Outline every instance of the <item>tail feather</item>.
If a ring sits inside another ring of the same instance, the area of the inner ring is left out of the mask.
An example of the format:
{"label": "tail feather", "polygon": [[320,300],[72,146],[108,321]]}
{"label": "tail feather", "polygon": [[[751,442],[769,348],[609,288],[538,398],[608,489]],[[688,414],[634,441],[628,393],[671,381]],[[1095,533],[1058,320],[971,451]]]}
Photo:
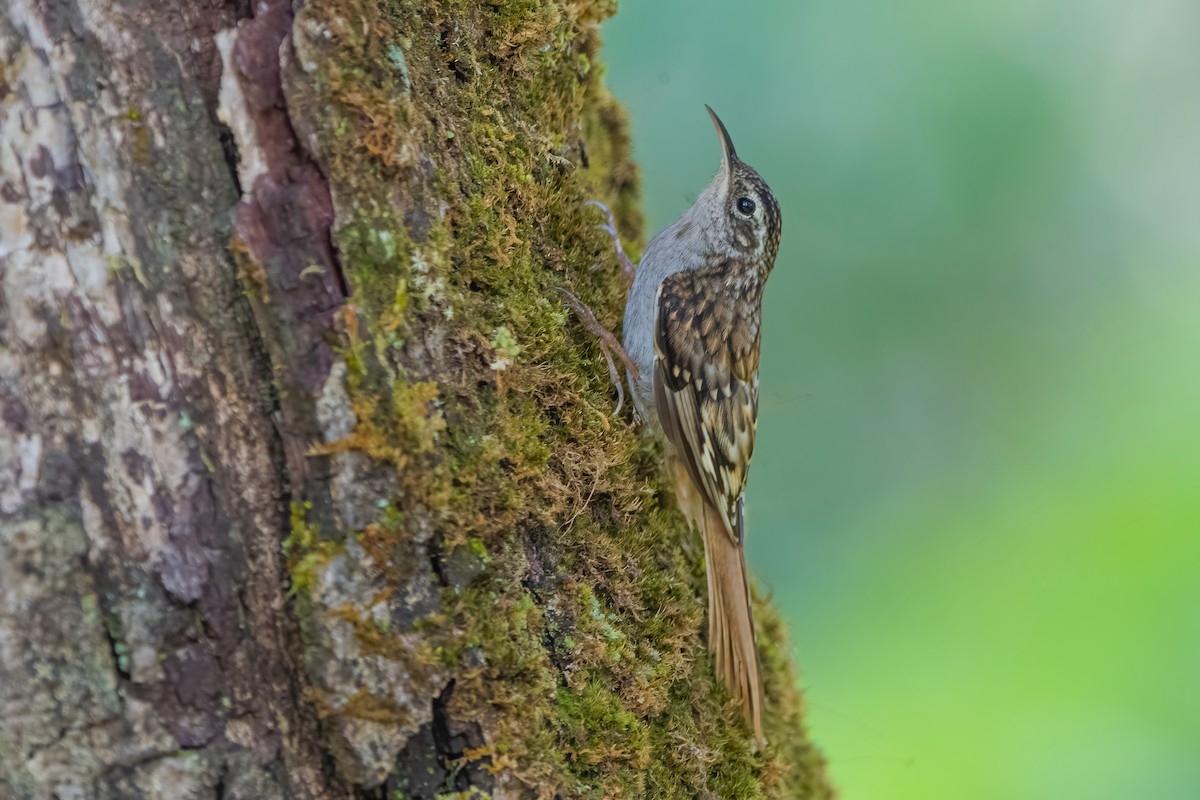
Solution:
{"label": "tail feather", "polygon": [[692,481],[681,458],[672,460],[678,502],[685,515],[701,532],[705,545],[708,588],[708,646],[714,657],[717,675],[741,706],[745,718],[753,729],[756,745],[762,747],[766,742],[762,727],[763,693],[751,609],[749,585],[742,548],[728,530],[720,513],[706,502]]}
{"label": "tail feather", "polygon": [[708,586],[709,649],[714,654],[717,674],[733,697],[740,703],[745,717],[753,729],[756,742],[761,747],[765,742],[762,724],[763,695],[751,606],[748,578],[742,548],[728,532],[718,511],[705,504],[701,527],[706,551]]}

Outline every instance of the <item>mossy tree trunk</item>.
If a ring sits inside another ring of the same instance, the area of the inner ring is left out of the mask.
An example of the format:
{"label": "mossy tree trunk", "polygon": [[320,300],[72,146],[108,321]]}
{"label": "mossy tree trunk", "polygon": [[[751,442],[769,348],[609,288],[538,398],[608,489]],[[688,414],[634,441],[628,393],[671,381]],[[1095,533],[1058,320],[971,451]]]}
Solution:
{"label": "mossy tree trunk", "polygon": [[631,420],[612,418],[613,394],[596,346],[563,311],[552,287],[568,286],[614,324],[623,292],[590,198],[607,200],[628,237],[639,235],[636,182],[622,113],[604,90],[597,64],[598,27],[612,3],[367,0],[163,3],[152,0],[8,0],[0,23],[0,798],[829,797],[821,759],[807,741],[781,627],[768,605],[758,604],[773,744],[760,756],[714,677],[702,640],[703,562]]}

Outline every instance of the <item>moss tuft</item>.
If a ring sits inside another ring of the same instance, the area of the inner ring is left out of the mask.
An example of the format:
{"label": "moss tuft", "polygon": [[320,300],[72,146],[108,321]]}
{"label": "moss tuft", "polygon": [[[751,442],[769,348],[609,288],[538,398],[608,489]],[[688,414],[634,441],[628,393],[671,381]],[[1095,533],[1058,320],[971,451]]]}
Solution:
{"label": "moss tuft", "polygon": [[327,562],[329,558],[341,551],[341,543],[322,540],[317,528],[307,522],[307,513],[311,508],[311,503],[292,502],[291,507],[291,532],[282,545],[288,561],[290,580],[289,594],[294,598],[305,598],[313,586],[313,579],[318,568]]}
{"label": "moss tuft", "polygon": [[[532,796],[574,798],[827,797],[821,762],[802,731],[802,708],[777,615],[759,603],[771,745],[764,757],[751,753],[749,732],[716,679],[701,635],[705,605],[702,549],[679,515],[659,473],[660,454],[641,440],[630,420],[609,417],[616,398],[596,344],[562,308],[554,287],[568,287],[612,327],[619,321],[624,291],[593,198],[608,203],[627,239],[640,235],[637,169],[632,165],[625,115],[601,83],[598,27],[616,3],[346,0],[305,4],[297,21],[303,63],[315,65],[313,86],[296,88],[288,102],[307,109],[316,133],[316,156],[331,184],[337,216],[334,242],[352,292],[341,345],[356,425],[351,434],[314,452],[361,455],[396,468],[397,486],[380,499],[380,519],[356,534],[369,557],[382,565],[418,541],[439,569],[437,606],[416,623],[429,652],[401,655],[410,642],[396,626],[348,614],[366,651],[421,659],[454,676],[449,715],[481,724],[485,745],[467,751],[459,768],[478,767],[522,783]],[[294,593],[309,587],[312,569],[337,548],[305,524],[303,507],[294,507],[289,551]],[[352,713],[372,719],[390,719],[386,702],[356,695]],[[382,576],[395,595],[411,585],[411,566]]]}

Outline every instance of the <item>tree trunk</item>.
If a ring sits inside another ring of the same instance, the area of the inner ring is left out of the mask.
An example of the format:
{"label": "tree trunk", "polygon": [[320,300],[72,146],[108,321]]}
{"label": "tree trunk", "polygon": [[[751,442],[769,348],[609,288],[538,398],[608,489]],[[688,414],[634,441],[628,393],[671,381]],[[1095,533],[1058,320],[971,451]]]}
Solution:
{"label": "tree trunk", "polygon": [[770,606],[758,604],[768,700],[768,753],[756,756],[738,712],[715,681],[702,639],[703,557],[659,475],[659,458],[627,419],[610,418],[614,396],[597,346],[562,309],[553,287],[568,286],[612,325],[620,316],[622,285],[590,197],[608,201],[627,237],[641,233],[624,114],[605,91],[597,68],[598,26],[612,3],[373,0],[162,3],[151,0],[10,0],[0,16],[0,726],[0,798],[35,798],[830,797],[820,756],[807,741],[782,629]]}

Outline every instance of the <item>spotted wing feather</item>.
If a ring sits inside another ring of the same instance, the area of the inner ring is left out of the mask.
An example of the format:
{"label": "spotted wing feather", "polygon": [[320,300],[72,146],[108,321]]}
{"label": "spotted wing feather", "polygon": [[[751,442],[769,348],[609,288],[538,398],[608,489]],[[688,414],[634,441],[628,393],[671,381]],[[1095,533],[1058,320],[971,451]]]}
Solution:
{"label": "spotted wing feather", "polygon": [[759,299],[735,292],[706,290],[728,277],[718,268],[713,275],[700,270],[677,273],[667,278],[660,287],[655,342],[655,402],[666,436],[682,458],[694,483],[699,487],[706,501],[720,513],[727,531],[739,544],[744,537],[743,498],[755,438],[758,397]]}

